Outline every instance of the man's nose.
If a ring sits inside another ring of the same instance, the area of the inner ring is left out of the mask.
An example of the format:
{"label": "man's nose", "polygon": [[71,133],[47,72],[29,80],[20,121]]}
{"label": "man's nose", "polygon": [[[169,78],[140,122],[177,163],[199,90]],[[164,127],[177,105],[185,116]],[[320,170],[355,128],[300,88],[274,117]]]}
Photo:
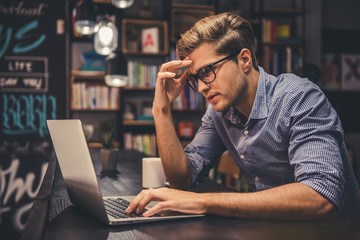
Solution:
{"label": "man's nose", "polygon": [[198,91],[203,94],[204,92],[209,90],[210,87],[209,84],[207,84],[200,80],[198,80]]}

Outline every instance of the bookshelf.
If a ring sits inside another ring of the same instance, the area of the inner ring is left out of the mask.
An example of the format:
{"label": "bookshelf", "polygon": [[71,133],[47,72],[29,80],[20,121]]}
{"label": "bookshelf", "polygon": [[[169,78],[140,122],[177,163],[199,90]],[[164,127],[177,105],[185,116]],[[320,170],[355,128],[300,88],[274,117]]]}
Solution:
{"label": "bookshelf", "polygon": [[72,70],[71,75],[71,111],[119,111],[120,109],[119,99],[120,95],[119,89],[106,86],[104,82],[104,72],[100,71],[88,71]]}
{"label": "bookshelf", "polygon": [[260,58],[260,65],[264,67],[265,71],[274,75],[278,75],[287,72],[291,72],[302,76],[304,53],[304,30],[305,26],[304,21],[305,1],[289,1],[289,5],[285,5],[284,7],[269,7],[268,2],[262,0],[258,0],[258,10],[256,15],[259,20],[260,31],[259,32],[258,50]]}

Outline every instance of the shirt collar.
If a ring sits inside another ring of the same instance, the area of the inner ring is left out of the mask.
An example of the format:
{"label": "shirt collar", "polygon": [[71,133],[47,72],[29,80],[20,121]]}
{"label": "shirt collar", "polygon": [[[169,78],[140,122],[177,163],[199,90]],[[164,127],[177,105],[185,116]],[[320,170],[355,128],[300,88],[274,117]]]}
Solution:
{"label": "shirt collar", "polygon": [[[250,121],[250,119],[261,119],[266,118],[268,113],[268,109],[266,95],[267,95],[266,90],[266,75],[263,69],[264,68],[259,67],[259,78],[257,90],[253,106],[248,121]],[[232,124],[244,124],[242,120],[244,118],[241,113],[237,111],[234,107],[230,107],[229,109],[222,113],[224,118],[229,120]]]}

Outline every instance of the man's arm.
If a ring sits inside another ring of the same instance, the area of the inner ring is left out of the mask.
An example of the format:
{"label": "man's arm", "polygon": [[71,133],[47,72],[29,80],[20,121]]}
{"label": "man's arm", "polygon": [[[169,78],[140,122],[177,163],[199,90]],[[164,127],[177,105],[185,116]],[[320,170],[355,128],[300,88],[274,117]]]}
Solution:
{"label": "man's arm", "polygon": [[168,116],[160,112],[154,112],[155,123],[157,139],[157,143],[165,174],[167,180],[172,188],[181,189],[185,189],[190,187],[192,180],[190,167],[185,153],[181,144],[178,139],[171,115]]}
{"label": "man's arm", "polygon": [[250,193],[237,194],[235,193],[223,193],[215,197],[210,194],[206,196],[208,199],[205,203],[205,211],[209,213],[221,215],[255,219],[298,220],[324,220],[329,221],[333,220],[336,216],[337,211],[333,204],[321,195],[311,188],[300,183],[293,183],[262,191]]}
{"label": "man's arm", "polygon": [[192,60],[186,60],[182,61],[173,61],[163,64],[160,69],[156,82],[155,93],[152,111],[154,116],[157,138],[157,143],[164,170],[166,177],[169,182],[171,187],[182,189],[189,188],[191,185],[191,170],[186,155],[180,142],[179,142],[173,122],[171,110],[171,104],[180,94],[184,85],[188,74],[187,72],[178,78],[175,78],[175,74],[178,70],[191,64]]}
{"label": "man's arm", "polygon": [[187,192],[165,188],[144,190],[133,200],[127,211],[130,212],[134,211],[141,212],[146,205],[151,201],[162,201],[144,213],[144,216],[149,216],[164,211],[175,211],[193,214],[207,213],[219,215],[253,219],[272,220],[290,220],[331,221],[336,218],[337,211],[333,204],[321,195],[309,187],[300,183],[293,183],[262,191],[250,193],[204,193],[200,194],[191,192]]}

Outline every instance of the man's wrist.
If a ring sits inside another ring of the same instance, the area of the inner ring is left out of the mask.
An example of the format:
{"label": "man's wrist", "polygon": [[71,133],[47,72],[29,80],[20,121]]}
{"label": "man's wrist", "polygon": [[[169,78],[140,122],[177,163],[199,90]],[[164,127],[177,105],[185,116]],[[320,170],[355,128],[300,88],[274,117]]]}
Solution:
{"label": "man's wrist", "polygon": [[158,116],[162,116],[166,117],[171,116],[171,106],[163,107],[154,107],[153,105],[152,111],[154,118]]}

